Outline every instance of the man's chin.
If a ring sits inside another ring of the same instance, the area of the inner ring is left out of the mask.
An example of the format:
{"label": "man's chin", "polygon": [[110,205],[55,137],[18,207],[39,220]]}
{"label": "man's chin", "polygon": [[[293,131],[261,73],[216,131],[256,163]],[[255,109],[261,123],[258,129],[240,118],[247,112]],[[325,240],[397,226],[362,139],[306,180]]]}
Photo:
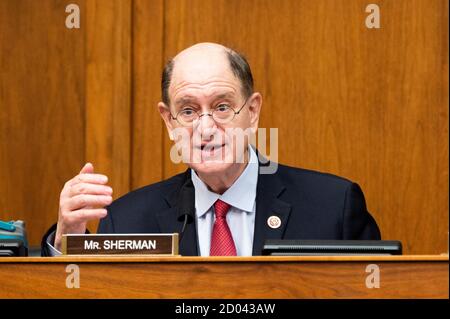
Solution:
{"label": "man's chin", "polygon": [[189,166],[199,174],[208,175],[222,174],[232,167],[234,163],[228,163],[224,161],[204,161],[201,163],[191,163]]}

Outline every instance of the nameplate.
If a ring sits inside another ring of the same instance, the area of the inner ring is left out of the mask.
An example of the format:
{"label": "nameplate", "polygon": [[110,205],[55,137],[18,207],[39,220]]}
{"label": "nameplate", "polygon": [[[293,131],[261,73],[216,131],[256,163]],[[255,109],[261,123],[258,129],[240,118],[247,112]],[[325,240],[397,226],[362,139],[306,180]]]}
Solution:
{"label": "nameplate", "polygon": [[178,233],[173,234],[71,234],[63,235],[62,240],[62,253],[65,255],[164,255],[168,256],[178,255]]}

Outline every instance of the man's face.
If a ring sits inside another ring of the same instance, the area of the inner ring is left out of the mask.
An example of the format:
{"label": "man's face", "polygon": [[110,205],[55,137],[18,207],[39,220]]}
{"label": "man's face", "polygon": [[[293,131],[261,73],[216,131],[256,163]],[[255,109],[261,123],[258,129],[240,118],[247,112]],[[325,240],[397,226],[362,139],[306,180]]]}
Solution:
{"label": "man's face", "polygon": [[[255,132],[257,128],[261,101],[261,97],[258,92],[247,98],[242,95],[241,83],[231,71],[229,62],[224,51],[221,47],[201,47],[192,47],[182,52],[174,59],[175,63],[169,89],[170,107],[160,103],[159,108],[170,134],[172,134],[176,143],[179,130],[184,131],[189,138],[187,143],[178,143],[184,161],[199,174],[217,174],[224,173],[238,163],[242,163],[247,155],[248,138],[244,135],[242,140],[234,136],[246,130]],[[235,112],[242,108],[239,114],[235,114],[232,120],[222,124],[209,115],[214,111],[217,115],[225,109],[231,107]],[[192,114],[196,113],[202,115],[187,127],[171,117],[170,114],[177,118],[182,111],[186,114]]]}

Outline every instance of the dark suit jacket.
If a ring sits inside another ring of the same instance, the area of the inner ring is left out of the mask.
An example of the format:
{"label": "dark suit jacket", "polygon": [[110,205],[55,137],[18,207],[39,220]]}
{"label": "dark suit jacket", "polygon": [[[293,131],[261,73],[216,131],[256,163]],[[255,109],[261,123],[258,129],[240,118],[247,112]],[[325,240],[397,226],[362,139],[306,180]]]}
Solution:
{"label": "dark suit jacket", "polygon": [[[271,175],[263,174],[258,175],[253,255],[260,255],[265,239],[315,239],[380,240],[380,232],[375,221],[367,210],[363,192],[357,184],[334,175],[290,167],[279,164],[277,172]],[[163,181],[133,191],[114,201],[108,208],[108,215],[100,221],[98,233],[173,233],[181,231],[183,223],[178,214],[180,188],[190,176],[190,170]],[[199,253],[195,222],[187,226],[179,247],[180,254],[185,256],[198,255]],[[266,221],[273,214],[281,218],[281,226],[276,229],[269,228]],[[44,236],[43,245],[43,255],[47,255]]]}

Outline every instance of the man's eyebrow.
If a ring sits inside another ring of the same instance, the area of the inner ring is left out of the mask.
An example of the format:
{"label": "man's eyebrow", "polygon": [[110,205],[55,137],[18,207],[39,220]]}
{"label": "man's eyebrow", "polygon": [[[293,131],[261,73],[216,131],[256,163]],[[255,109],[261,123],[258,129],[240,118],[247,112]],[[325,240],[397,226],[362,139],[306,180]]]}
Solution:
{"label": "man's eyebrow", "polygon": [[226,92],[228,93],[223,93],[216,96],[215,99],[233,98],[236,95],[232,92]]}
{"label": "man's eyebrow", "polygon": [[[179,98],[175,101],[175,105],[178,105],[188,103],[193,101],[194,99],[195,101],[195,97],[189,96],[184,96]],[[220,99],[230,98],[234,98],[235,96],[234,92],[229,92],[225,93],[222,93],[215,96],[214,97],[215,100]]]}
{"label": "man's eyebrow", "polygon": [[190,102],[195,99],[194,98],[190,96],[186,96],[179,98],[175,101],[175,105],[183,104],[186,103]]}

